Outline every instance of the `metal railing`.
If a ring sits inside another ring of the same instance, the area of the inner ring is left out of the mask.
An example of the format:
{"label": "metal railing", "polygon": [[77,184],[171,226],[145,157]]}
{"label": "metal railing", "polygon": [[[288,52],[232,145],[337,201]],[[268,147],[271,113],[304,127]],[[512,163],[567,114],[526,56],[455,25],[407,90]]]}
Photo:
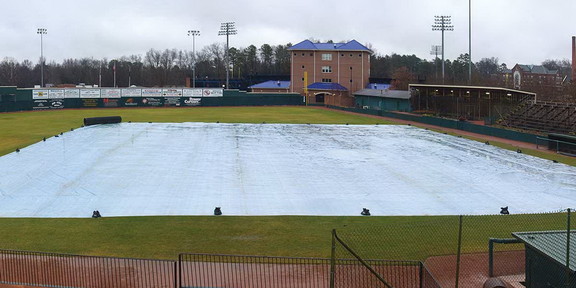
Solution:
{"label": "metal railing", "polygon": [[302,258],[255,256],[222,255],[204,254],[179,254],[179,281],[181,287],[233,287],[237,288],[248,287],[273,287],[277,288],[286,287],[301,287],[306,288],[329,287],[330,259],[316,258]]}
{"label": "metal railing", "polygon": [[176,261],[124,258],[102,257],[22,251],[8,250],[0,250],[0,284],[48,287],[91,287],[95,288],[114,287],[123,287],[127,288],[138,287],[176,287]]}

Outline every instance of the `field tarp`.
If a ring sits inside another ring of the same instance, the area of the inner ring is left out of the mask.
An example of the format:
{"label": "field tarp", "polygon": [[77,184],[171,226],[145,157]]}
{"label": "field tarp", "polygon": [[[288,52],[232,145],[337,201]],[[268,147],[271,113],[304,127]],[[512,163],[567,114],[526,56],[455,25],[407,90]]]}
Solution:
{"label": "field tarp", "polygon": [[464,139],[409,126],[379,125],[370,126],[322,125],[182,123],[177,124],[140,123],[123,123],[89,126],[51,138],[0,158],[0,217],[90,217],[93,210],[99,210],[103,216],[178,215],[212,215],[215,206],[222,207],[223,215],[359,215],[363,208],[368,208],[373,215],[446,215],[498,213],[501,206],[509,206],[512,213],[546,212],[576,206],[576,168]]}

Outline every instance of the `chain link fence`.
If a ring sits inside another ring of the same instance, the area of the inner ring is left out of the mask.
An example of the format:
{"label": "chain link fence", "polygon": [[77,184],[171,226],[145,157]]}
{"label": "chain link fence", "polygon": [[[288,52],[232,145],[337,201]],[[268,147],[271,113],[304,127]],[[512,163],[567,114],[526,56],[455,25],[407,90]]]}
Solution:
{"label": "chain link fence", "polygon": [[[380,274],[391,287],[482,287],[488,279],[496,277],[512,286],[521,285],[525,280],[525,245],[512,233],[532,231],[565,231],[575,228],[573,223],[569,227],[570,210],[539,214],[509,214],[470,216],[433,216],[393,217],[386,219],[385,223],[351,227],[343,227],[337,230],[338,237],[360,259],[410,259],[423,262],[423,267],[418,273],[408,274],[410,280],[397,281],[407,274],[400,270],[388,275],[384,272]],[[345,247],[337,247],[336,252],[338,258],[348,256]],[[375,287],[390,287],[381,282]]]}

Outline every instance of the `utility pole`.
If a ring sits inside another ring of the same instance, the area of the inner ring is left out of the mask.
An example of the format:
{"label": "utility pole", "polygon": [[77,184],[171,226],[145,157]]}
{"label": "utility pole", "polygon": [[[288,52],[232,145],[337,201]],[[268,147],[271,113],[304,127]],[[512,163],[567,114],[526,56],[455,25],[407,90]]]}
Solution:
{"label": "utility pole", "polygon": [[40,60],[41,68],[41,87],[44,87],[44,64],[43,47],[43,35],[47,34],[47,29],[43,28],[38,28],[37,30],[37,34],[39,34],[41,38],[41,56]]}
{"label": "utility pole", "polygon": [[229,36],[232,35],[236,35],[237,33],[234,22],[224,22],[226,23],[221,23],[221,27],[218,36],[226,35],[226,49],[225,53],[226,75],[226,84],[225,89],[229,89],[229,57]]}
{"label": "utility pole", "polygon": [[196,63],[195,44],[195,36],[200,36],[200,31],[196,30],[188,30],[188,36],[192,36],[193,42],[193,50],[192,77],[192,87],[195,88],[195,69]]}
{"label": "utility pole", "polygon": [[435,23],[436,24],[432,25],[432,30],[435,31],[441,31],[442,33],[442,84],[446,83],[445,82],[445,61],[444,56],[445,52],[444,37],[444,31],[453,31],[453,25],[451,25],[451,16],[434,16],[435,20]]}

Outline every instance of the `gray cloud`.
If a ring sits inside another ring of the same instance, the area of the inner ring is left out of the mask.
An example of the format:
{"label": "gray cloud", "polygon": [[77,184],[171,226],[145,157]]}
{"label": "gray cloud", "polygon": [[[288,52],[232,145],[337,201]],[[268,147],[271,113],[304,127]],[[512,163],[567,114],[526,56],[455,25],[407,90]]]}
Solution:
{"label": "gray cloud", "polygon": [[[244,47],[251,45],[296,43],[308,38],[337,41],[355,39],[362,43],[370,43],[379,54],[414,54],[421,58],[431,59],[430,46],[441,42],[440,32],[431,31],[434,15],[451,15],[455,27],[453,32],[446,32],[445,39],[446,58],[454,59],[468,50],[468,0],[417,0],[395,1],[370,0],[360,1],[330,1],[308,0],[279,1],[239,0],[188,1],[180,0],[155,1],[143,0],[59,1],[29,0],[19,2],[5,1],[0,26],[3,43],[0,56],[38,61],[40,49],[40,37],[35,33],[38,26],[49,30],[44,40],[46,60],[59,62],[67,58],[93,57],[97,59],[136,54],[142,55],[151,48],[158,49],[174,48],[191,50],[191,39],[185,34],[188,29],[200,30],[202,35],[197,38],[197,49],[215,42],[224,42],[225,38],[217,35],[221,22],[235,21],[239,35],[231,36],[231,46]],[[571,58],[570,49],[571,36],[576,34],[576,17],[572,17],[576,9],[576,1],[560,0],[539,1],[531,0],[472,0],[473,62],[485,57],[496,57],[510,66],[516,63],[538,64],[547,59]]]}

